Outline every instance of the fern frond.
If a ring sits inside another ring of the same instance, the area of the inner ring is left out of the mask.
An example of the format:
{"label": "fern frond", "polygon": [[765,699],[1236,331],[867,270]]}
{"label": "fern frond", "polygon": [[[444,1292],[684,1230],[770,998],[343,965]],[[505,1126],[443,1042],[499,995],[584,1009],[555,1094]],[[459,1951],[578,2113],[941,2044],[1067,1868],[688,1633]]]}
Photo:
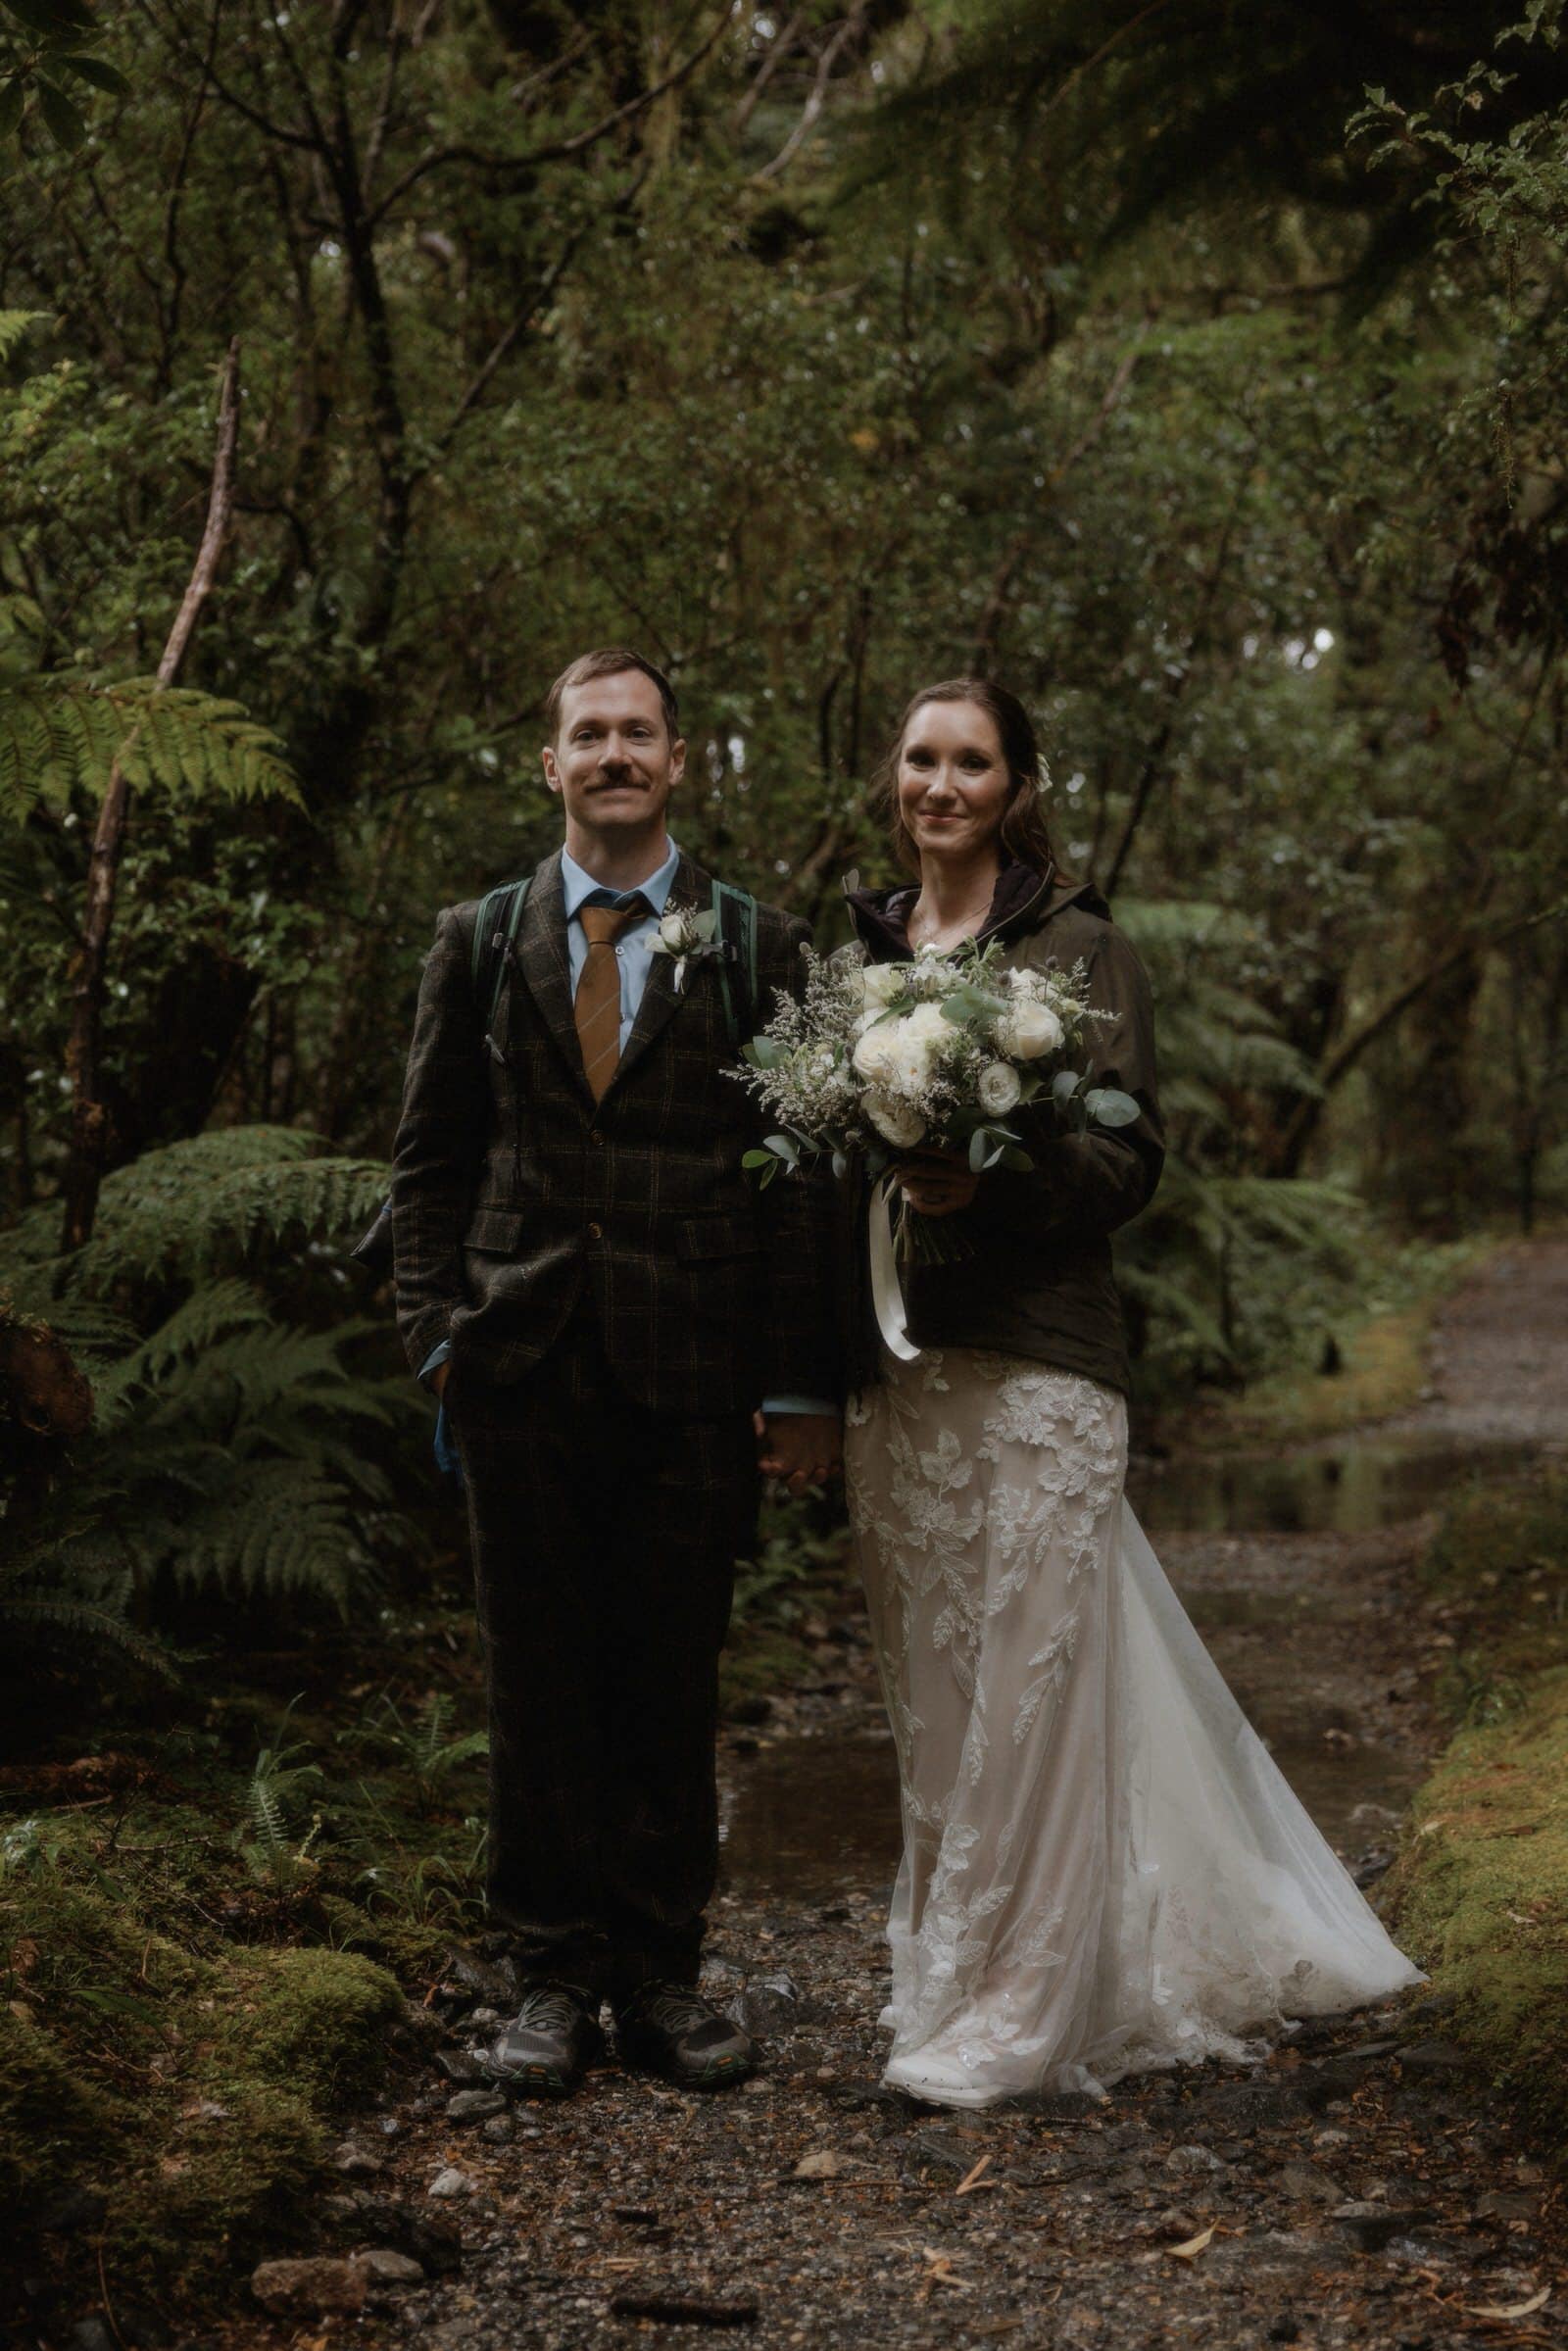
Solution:
{"label": "fern frond", "polygon": [[0,1625],[9,1629],[13,1637],[55,1634],[71,1645],[81,1644],[115,1649],[172,1685],[179,1679],[172,1660],[161,1645],[136,1630],[111,1609],[79,1599],[8,1595],[0,1599]]}
{"label": "fern frond", "polygon": [[202,1279],[214,1273],[257,1266],[276,1248],[341,1241],[365,1226],[384,1197],[388,1171],[382,1162],[319,1156],[316,1139],[295,1129],[260,1125],[217,1130],[147,1152],[105,1180],[95,1234],[69,1268],[72,1291],[98,1296],[121,1284]]}
{"label": "fern frond", "polygon": [[47,321],[49,313],[12,309],[0,309],[0,362],[6,361],[19,346],[29,326]]}
{"label": "fern frond", "polygon": [[304,806],[277,738],[250,717],[241,705],[190,689],[162,688],[148,677],[96,686],[71,675],[39,674],[0,689],[0,816],[18,822],[39,802],[65,812],[74,793],[101,798],[117,759],[132,788],[189,802],[282,799]]}
{"label": "fern frond", "polygon": [[211,1355],[220,1342],[238,1331],[253,1331],[269,1322],[268,1308],[250,1284],[233,1279],[208,1285],[195,1292],[131,1352],[101,1372],[93,1387],[98,1417],[107,1433],[125,1416],[143,1392],[160,1385],[176,1366],[200,1353]]}
{"label": "fern frond", "polygon": [[353,1511],[340,1484],[291,1461],[250,1463],[237,1471],[229,1490],[185,1519],[170,1564],[177,1585],[186,1591],[214,1581],[231,1592],[284,1596],[296,1593],[326,1597],[344,1614],[365,1566]]}

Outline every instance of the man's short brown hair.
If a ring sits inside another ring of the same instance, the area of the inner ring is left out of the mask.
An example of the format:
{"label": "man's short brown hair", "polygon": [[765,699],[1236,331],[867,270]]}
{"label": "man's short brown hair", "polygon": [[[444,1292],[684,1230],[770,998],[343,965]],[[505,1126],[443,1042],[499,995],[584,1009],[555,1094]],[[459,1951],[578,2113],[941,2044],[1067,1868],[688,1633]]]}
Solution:
{"label": "man's short brown hair", "polygon": [[579,656],[558,676],[549,691],[544,708],[551,743],[558,741],[564,692],[602,677],[634,670],[645,675],[657,686],[670,743],[675,743],[680,732],[676,693],[666,676],[654,664],[632,649],[607,646]]}

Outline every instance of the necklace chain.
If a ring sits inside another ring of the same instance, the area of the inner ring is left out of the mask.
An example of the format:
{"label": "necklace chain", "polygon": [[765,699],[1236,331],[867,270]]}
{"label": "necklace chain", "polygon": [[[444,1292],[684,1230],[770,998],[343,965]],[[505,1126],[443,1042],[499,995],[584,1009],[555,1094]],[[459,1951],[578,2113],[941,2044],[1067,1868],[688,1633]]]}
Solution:
{"label": "necklace chain", "polygon": [[955,944],[970,933],[970,927],[974,922],[982,920],[992,902],[992,894],[988,893],[984,902],[965,910],[958,918],[958,926],[955,939],[948,941],[947,934],[953,925],[945,923],[934,923],[928,918],[921,924],[919,937],[915,937],[915,919],[916,909],[912,909],[908,928],[911,944],[920,945]]}

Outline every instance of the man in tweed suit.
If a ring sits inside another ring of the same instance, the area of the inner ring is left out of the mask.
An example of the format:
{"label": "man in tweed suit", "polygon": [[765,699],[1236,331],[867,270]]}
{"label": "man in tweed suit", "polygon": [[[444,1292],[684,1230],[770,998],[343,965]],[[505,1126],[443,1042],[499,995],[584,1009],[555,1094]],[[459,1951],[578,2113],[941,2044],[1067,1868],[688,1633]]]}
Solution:
{"label": "man in tweed suit", "polygon": [[[716,1873],[715,1682],[737,1557],[753,1543],[759,1466],[799,1488],[838,1465],[827,1223],[831,1210],[810,1183],[753,1188],[740,1163],[758,1134],[752,1098],[737,1082],[717,954],[657,955],[658,917],[709,906],[711,880],[668,841],[664,811],[684,766],[673,692],[652,664],[616,647],[572,662],[549,696],[545,779],[564,804],[565,842],[534,874],[489,1038],[471,979],[474,904],[443,911],[423,977],[395,1151],[392,1197],[399,1326],[413,1367],[441,1393],[464,1468],[490,1702],[489,1908],[513,1939],[526,1981],[521,2012],[490,2049],[490,2071],[524,2091],[567,2092],[603,2048],[598,2012],[610,2000],[620,2058],[692,2087],[724,2087],[752,2069],[750,2041],[696,1993],[704,1911]],[[781,989],[798,989],[806,925],[764,906],[758,908],[758,1021]]]}

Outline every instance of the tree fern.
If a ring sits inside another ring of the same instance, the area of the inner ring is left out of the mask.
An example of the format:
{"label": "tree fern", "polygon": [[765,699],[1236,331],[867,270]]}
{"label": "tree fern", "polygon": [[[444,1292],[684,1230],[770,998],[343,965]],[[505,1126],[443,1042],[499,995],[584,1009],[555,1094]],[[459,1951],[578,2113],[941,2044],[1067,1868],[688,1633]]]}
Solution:
{"label": "tree fern", "polygon": [[134,791],[158,792],[189,802],[283,799],[302,805],[278,739],[236,703],[185,688],[163,688],[147,677],[94,686],[71,675],[37,674],[0,688],[0,816],[17,823],[38,803],[64,812],[76,795],[101,796],[117,759]]}

